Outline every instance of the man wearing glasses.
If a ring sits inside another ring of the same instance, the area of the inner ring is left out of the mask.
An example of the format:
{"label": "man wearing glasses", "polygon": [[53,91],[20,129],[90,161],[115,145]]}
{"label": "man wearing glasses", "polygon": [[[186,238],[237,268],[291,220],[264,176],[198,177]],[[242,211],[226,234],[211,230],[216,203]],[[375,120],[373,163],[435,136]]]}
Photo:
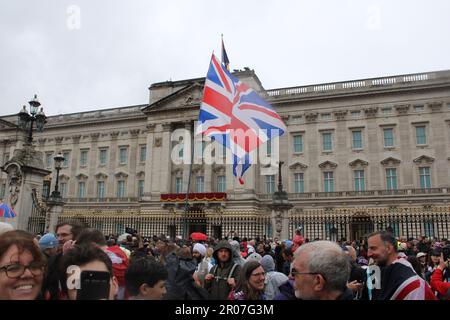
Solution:
{"label": "man wearing glasses", "polygon": [[83,229],[82,226],[74,222],[62,222],[56,226],[55,230],[55,234],[60,246],[58,251],[59,253],[51,257],[48,262],[48,266],[43,285],[43,290],[44,299],[49,300],[58,300],[61,296],[59,285],[59,279],[61,276],[59,268],[60,262],[62,258],[63,254],[62,250],[63,246],[67,249],[74,245],[74,241],[78,235]]}
{"label": "man wearing glasses", "polygon": [[295,294],[297,298],[304,300],[353,300],[353,293],[347,287],[347,283],[350,273],[350,267],[348,258],[338,245],[329,241],[316,241],[305,244],[298,248],[296,252],[291,275],[295,277]]}

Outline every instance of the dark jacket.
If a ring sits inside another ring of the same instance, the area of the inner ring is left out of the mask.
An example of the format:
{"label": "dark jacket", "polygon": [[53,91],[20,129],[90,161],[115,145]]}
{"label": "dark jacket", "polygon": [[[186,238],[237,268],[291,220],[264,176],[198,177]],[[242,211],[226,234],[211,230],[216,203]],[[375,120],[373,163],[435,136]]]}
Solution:
{"label": "dark jacket", "polygon": [[166,289],[167,291],[163,299],[166,300],[205,300],[208,298],[208,294],[205,289],[196,285],[192,275],[196,269],[197,264],[191,259],[184,259],[177,256],[175,252],[173,252],[166,256],[166,266],[168,273],[168,278],[166,282]]}
{"label": "dark jacket", "polygon": [[[209,273],[214,275],[214,279],[210,281],[205,282],[205,287],[209,293],[209,298],[212,300],[226,300],[228,296],[232,289],[227,282],[228,278],[234,278],[237,284],[239,278],[240,266],[236,265],[231,275],[230,274],[235,264],[232,260],[232,249],[230,244],[225,240],[219,242],[217,246],[214,249],[213,257],[217,263],[210,271]],[[230,260],[222,265],[217,261],[219,261],[217,256],[219,249],[228,249],[230,253]]]}
{"label": "dark jacket", "polygon": [[275,296],[274,300],[301,300],[295,297],[294,280],[289,280],[283,284],[279,287],[280,293]]}
{"label": "dark jacket", "polygon": [[354,300],[353,292],[350,289],[346,288],[342,294],[335,299],[337,300]]}
{"label": "dark jacket", "polygon": [[41,291],[43,296],[45,300],[58,300],[60,297],[60,293],[59,284],[60,278],[64,278],[66,276],[61,274],[60,267],[61,260],[63,255],[60,253],[49,258],[47,263],[47,267]]}

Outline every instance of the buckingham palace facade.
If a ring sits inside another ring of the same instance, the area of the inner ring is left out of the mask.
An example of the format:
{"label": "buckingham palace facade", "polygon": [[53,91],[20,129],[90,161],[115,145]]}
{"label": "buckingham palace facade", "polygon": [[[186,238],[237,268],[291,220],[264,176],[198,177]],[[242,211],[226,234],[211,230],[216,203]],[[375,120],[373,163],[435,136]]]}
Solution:
{"label": "buckingham palace facade", "polygon": [[[289,212],[289,234],[299,227],[305,237],[329,239],[357,239],[374,230],[390,230],[398,236],[415,237],[421,235],[440,238],[450,238],[450,91],[450,70],[275,89],[265,89],[253,70],[246,69],[234,72],[235,76],[253,88],[273,106],[287,126],[287,131],[278,141],[260,146],[260,154],[283,161],[282,182],[293,208]],[[187,138],[178,132],[193,132],[202,96],[204,78],[151,84],[149,102],[141,105],[49,116],[44,132],[35,134],[34,142],[37,150],[43,151],[46,168],[52,171],[54,154],[61,153],[66,158],[58,181],[66,205],[58,220],[79,220],[106,233],[123,233],[126,226],[135,228],[147,236],[164,233],[171,236],[180,235],[183,225],[191,232],[201,231],[215,237],[222,237],[233,231],[242,236],[269,236],[273,234],[269,206],[278,182],[278,167],[260,163],[252,165],[245,175],[245,182],[242,186],[233,175],[232,164],[226,162],[226,151],[215,142],[206,140],[200,143],[201,150],[208,150],[217,161],[211,165],[197,160],[193,165],[173,160],[185,157],[184,142]],[[14,126],[17,122],[16,115],[0,116],[0,161],[6,162],[24,139],[25,134]],[[46,177],[41,193],[44,201],[55,181],[54,173]],[[0,199],[8,192],[5,173],[0,173]],[[36,218],[30,228],[41,233],[42,224]]]}

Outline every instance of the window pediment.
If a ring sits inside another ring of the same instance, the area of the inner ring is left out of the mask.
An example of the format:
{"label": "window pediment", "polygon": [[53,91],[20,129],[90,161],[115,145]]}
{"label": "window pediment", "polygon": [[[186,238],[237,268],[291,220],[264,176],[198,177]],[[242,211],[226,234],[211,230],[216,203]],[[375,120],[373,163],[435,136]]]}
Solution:
{"label": "window pediment", "polygon": [[299,161],[294,161],[293,163],[289,165],[289,168],[292,169],[304,169],[308,168],[308,166],[304,164]]}
{"label": "window pediment", "polygon": [[101,172],[99,173],[98,173],[95,175],[96,179],[105,179],[109,176],[106,174]]}
{"label": "window pediment", "polygon": [[325,161],[320,164],[319,163],[319,168],[324,169],[335,169],[337,166],[337,164],[331,161],[327,161],[329,160]]}
{"label": "window pediment", "polygon": [[351,161],[349,164],[350,167],[356,167],[361,166],[359,167],[364,167],[368,165],[368,162],[361,159],[358,159]]}
{"label": "window pediment", "polygon": [[385,159],[380,162],[381,164],[385,166],[390,165],[397,165],[401,163],[401,160],[397,159],[393,157],[389,157]]}
{"label": "window pediment", "polygon": [[424,155],[421,156],[413,160],[414,163],[419,164],[429,164],[433,163],[435,159],[431,157]]}
{"label": "window pediment", "polygon": [[87,180],[88,178],[88,176],[82,173],[81,173],[77,175],[76,174],[76,178],[79,180]]}
{"label": "window pediment", "polygon": [[63,181],[67,181],[71,178],[69,176],[65,174],[61,174],[59,177],[60,180]]}
{"label": "window pediment", "polygon": [[115,174],[115,177],[120,179],[121,178],[127,178],[128,176],[128,174],[123,172],[119,172]]}

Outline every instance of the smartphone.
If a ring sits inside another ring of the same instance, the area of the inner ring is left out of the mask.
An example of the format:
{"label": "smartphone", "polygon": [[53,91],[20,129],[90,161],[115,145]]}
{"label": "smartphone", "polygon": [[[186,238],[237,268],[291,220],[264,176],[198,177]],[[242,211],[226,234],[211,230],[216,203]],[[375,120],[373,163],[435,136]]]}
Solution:
{"label": "smartphone", "polygon": [[80,275],[80,284],[81,288],[77,290],[77,300],[108,300],[109,298],[110,284],[111,276],[109,272],[97,271],[82,271]]}

